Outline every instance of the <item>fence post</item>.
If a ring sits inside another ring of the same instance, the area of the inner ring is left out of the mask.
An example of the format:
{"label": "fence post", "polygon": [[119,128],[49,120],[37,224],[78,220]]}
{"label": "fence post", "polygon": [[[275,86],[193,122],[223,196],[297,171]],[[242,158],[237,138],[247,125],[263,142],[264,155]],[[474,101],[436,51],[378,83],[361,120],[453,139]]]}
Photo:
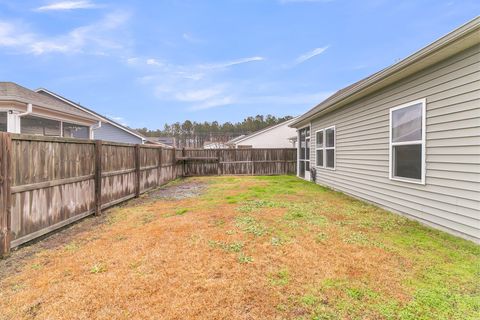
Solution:
{"label": "fence post", "polygon": [[253,154],[253,148],[248,150],[250,151],[251,172],[251,175],[254,176],[255,174],[255,168]]}
{"label": "fence post", "polygon": [[159,147],[158,150],[158,159],[157,176],[157,185],[158,187],[161,183],[162,174],[161,176],[162,170],[162,147]]}
{"label": "fence post", "polygon": [[176,149],[174,146],[173,148],[172,160],[173,172],[173,179],[175,179],[178,177],[177,168],[176,153]]}
{"label": "fence post", "polygon": [[185,155],[185,147],[183,147],[182,150],[182,177],[186,176],[185,175],[186,164]]}
{"label": "fence post", "polygon": [[220,157],[222,150],[223,149],[218,149],[216,153],[217,153],[217,175],[221,176],[221,164]]}
{"label": "fence post", "polygon": [[101,214],[102,198],[102,140],[96,140],[95,143],[95,181],[95,215],[97,216]]}
{"label": "fence post", "polygon": [[140,144],[136,144],[135,147],[135,178],[136,176],[135,185],[135,197],[139,197],[140,195],[140,182],[141,178],[140,165]]}
{"label": "fence post", "polygon": [[11,156],[12,148],[12,143],[10,135],[6,133],[1,133],[0,140],[0,258],[9,254],[11,246],[11,174],[12,154]]}

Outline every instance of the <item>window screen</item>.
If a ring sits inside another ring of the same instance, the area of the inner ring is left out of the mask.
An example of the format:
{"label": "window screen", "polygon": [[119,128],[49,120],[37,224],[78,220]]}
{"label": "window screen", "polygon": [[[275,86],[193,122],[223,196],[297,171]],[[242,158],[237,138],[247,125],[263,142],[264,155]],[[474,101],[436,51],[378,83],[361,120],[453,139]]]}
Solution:
{"label": "window screen", "polygon": [[324,130],[321,130],[316,132],[315,138],[316,138],[315,144],[316,154],[316,165],[320,167],[324,167]]}
{"label": "window screen", "polygon": [[63,136],[65,137],[72,138],[89,139],[89,128],[90,127],[81,125],[63,122]]}
{"label": "window screen", "polygon": [[423,100],[419,102],[414,102],[401,107],[392,108],[390,111],[391,129],[390,154],[392,167],[391,178],[399,178],[409,180],[423,181],[424,174],[423,169],[424,155],[423,153],[425,140],[424,138],[425,134],[423,130],[425,118],[425,103]]}
{"label": "window screen", "polygon": [[325,129],[325,164],[327,168],[335,169],[335,127],[332,127],[330,128]]}
{"label": "window screen", "polygon": [[42,118],[34,116],[25,116],[21,118],[21,133],[24,134],[40,135],[47,136],[61,136],[60,125],[60,121]]}

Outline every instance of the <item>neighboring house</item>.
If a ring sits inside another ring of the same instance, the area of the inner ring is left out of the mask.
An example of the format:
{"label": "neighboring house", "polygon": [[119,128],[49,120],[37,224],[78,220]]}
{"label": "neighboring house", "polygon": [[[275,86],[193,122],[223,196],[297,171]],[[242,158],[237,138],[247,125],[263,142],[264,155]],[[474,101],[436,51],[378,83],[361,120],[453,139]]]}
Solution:
{"label": "neighboring house", "polygon": [[226,143],[220,142],[208,141],[204,143],[203,149],[224,149],[231,148]]}
{"label": "neighboring house", "polygon": [[227,142],[226,144],[234,148],[291,148],[296,146],[290,139],[297,131],[289,126],[294,122],[295,118],[294,118],[258,131],[251,134],[238,137]]}
{"label": "neighboring house", "polygon": [[83,106],[44,88],[40,88],[35,91],[39,94],[69,105],[74,108],[95,118],[99,124],[93,128],[91,138],[101,140],[115,142],[135,144],[143,144],[146,142],[146,138],[138,132],[115,121],[99,114],[94,111]]}
{"label": "neighboring house", "polygon": [[164,148],[172,149],[173,147],[160,142],[155,138],[151,137],[146,137],[145,144],[160,146]]}
{"label": "neighboring house", "polygon": [[58,137],[65,137],[89,139],[91,134],[92,128],[98,121],[95,117],[90,114],[73,107],[69,104],[43,95],[11,82],[0,82],[0,131],[6,132]]}
{"label": "neighboring house", "polygon": [[152,140],[154,140],[166,145],[173,147],[177,146],[176,145],[175,137],[152,137]]}
{"label": "neighboring house", "polygon": [[421,222],[480,243],[480,18],[476,18],[419,51],[393,65],[341,90],[293,121],[290,126],[298,129],[298,175],[309,180],[314,168],[316,182],[377,204],[392,211],[404,214]]}

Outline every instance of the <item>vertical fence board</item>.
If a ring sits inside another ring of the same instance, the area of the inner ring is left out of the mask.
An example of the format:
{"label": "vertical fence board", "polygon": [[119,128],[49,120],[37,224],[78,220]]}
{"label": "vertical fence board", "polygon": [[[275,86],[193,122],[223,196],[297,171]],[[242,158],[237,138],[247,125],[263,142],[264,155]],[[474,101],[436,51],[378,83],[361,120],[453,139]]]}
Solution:
{"label": "vertical fence board", "polygon": [[102,197],[102,145],[102,141],[98,140],[97,140],[95,144],[95,215],[101,215]]}
{"label": "vertical fence board", "polygon": [[12,157],[11,159],[12,144],[9,135],[5,133],[1,133],[0,136],[0,209],[0,257],[9,253],[11,245],[11,192],[10,188],[11,184],[11,165]]}

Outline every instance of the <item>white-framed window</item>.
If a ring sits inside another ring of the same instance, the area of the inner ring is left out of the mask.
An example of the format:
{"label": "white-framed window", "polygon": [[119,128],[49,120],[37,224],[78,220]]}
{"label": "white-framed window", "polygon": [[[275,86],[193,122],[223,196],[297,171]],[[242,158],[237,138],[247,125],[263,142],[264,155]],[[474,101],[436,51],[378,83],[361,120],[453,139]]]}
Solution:
{"label": "white-framed window", "polygon": [[336,157],[335,153],[336,139],[336,131],[335,126],[330,126],[332,127],[325,128],[324,131],[325,131],[324,136],[325,144],[324,142],[325,147],[324,158],[325,167],[331,169],[335,169]]}
{"label": "white-framed window", "polygon": [[335,146],[336,142],[335,133],[335,125],[327,128],[319,130],[315,132],[315,137],[316,139],[315,144],[316,166],[322,168],[335,169]]}
{"label": "white-framed window", "polygon": [[315,132],[315,144],[316,166],[319,167],[324,167],[324,131],[323,129]]}
{"label": "white-framed window", "polygon": [[414,183],[425,184],[425,148],[426,126],[426,99],[421,99],[395,107],[390,109],[390,139],[389,162],[389,173],[390,179]]}

